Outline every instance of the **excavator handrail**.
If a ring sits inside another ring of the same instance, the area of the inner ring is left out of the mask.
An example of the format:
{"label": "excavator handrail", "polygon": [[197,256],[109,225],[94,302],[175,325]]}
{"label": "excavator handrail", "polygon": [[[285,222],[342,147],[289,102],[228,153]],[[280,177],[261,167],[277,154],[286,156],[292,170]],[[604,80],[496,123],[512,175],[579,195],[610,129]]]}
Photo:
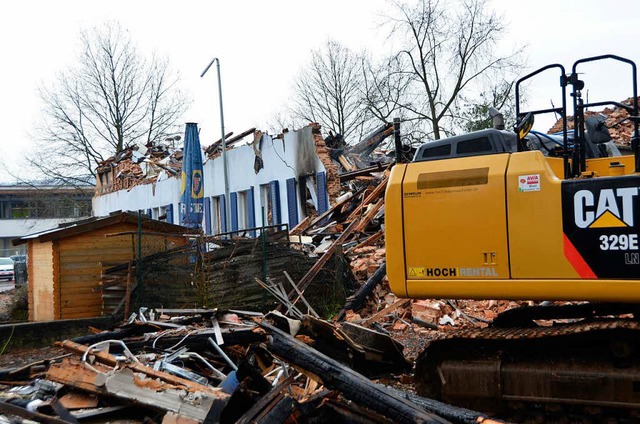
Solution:
{"label": "excavator handrail", "polygon": [[577,175],[582,171],[586,170],[586,160],[584,144],[584,111],[587,107],[594,106],[600,106],[606,104],[619,104],[612,102],[582,103],[579,91],[584,87],[584,83],[579,83],[577,69],[580,64],[602,60],[610,59],[629,64],[632,70],[633,104],[631,112],[628,107],[622,107],[632,114],[634,129],[631,139],[631,146],[634,153],[634,161],[635,167],[634,172],[640,172],[640,142],[638,115],[637,69],[635,62],[631,60],[617,55],[610,54],[606,54],[577,60],[572,67],[572,73],[569,78],[573,87],[572,98],[573,96],[574,126],[574,139],[577,145],[577,149],[575,152],[575,159],[579,165],[574,174]]}
{"label": "excavator handrail", "polygon": [[[564,178],[569,178],[571,174],[569,163],[568,142],[567,136],[566,103],[566,72],[563,65],[557,63],[547,65],[532,72],[519,79],[516,81],[515,92],[516,119],[520,119],[525,113],[530,113],[534,115],[539,114],[552,113],[559,113],[562,119],[563,147]],[[529,79],[543,72],[553,68],[559,68],[561,72],[560,83],[562,90],[562,105],[558,108],[553,108],[536,110],[523,112],[520,111],[520,84]],[[518,140],[518,146],[520,146],[520,140]]]}

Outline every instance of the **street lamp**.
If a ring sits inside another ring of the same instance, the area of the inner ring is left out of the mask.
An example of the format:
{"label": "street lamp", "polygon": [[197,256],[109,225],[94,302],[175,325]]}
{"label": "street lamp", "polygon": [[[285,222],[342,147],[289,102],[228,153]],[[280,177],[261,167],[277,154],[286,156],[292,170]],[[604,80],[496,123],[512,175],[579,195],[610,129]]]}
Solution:
{"label": "street lamp", "polygon": [[201,78],[205,75],[213,63],[217,62],[218,87],[219,91],[220,114],[221,124],[222,157],[223,165],[223,173],[225,196],[225,221],[226,231],[232,231],[230,223],[230,195],[228,181],[228,169],[226,153],[226,142],[224,124],[223,106],[222,97],[222,89],[220,73],[220,60],[216,57],[214,57],[201,74]]}

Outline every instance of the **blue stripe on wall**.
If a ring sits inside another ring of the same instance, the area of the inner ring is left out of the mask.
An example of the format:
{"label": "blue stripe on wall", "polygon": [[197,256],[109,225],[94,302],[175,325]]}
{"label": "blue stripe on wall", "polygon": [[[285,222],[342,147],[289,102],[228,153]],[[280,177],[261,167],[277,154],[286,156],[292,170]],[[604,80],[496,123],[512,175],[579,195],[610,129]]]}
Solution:
{"label": "blue stripe on wall", "polygon": [[224,233],[228,231],[227,229],[226,210],[226,206],[225,195],[220,195],[219,198],[220,216],[221,222],[220,229],[221,227],[221,232]]}
{"label": "blue stripe on wall", "polygon": [[174,223],[173,218],[174,215],[173,210],[173,204],[169,204],[166,208],[166,222],[169,223],[173,224]]}
{"label": "blue stripe on wall", "polygon": [[273,224],[279,224],[282,222],[281,217],[281,210],[279,188],[279,182],[276,180],[270,182],[270,198],[272,217]]}
{"label": "blue stripe on wall", "polygon": [[211,219],[211,199],[210,197],[206,197],[205,199],[204,197],[204,204],[205,226],[205,232],[208,234],[212,234]]}
{"label": "blue stripe on wall", "polygon": [[326,186],[326,176],[325,172],[320,172],[316,174],[316,187],[318,203],[318,208],[317,212],[319,216],[320,215],[328,210],[328,202]]}
{"label": "blue stripe on wall", "polygon": [[294,227],[298,224],[298,216],[297,199],[296,182],[295,178],[291,178],[286,180],[287,197],[288,215],[288,223],[290,229]]}
{"label": "blue stripe on wall", "polygon": [[237,231],[238,229],[238,205],[237,196],[238,196],[237,192],[232,192],[234,193],[230,193],[231,225],[231,231]]}
{"label": "blue stripe on wall", "polygon": [[[255,196],[254,198],[255,191],[253,186],[247,193],[248,199],[248,228],[256,228],[255,209]],[[252,238],[256,236],[256,231],[252,230],[250,233]]]}

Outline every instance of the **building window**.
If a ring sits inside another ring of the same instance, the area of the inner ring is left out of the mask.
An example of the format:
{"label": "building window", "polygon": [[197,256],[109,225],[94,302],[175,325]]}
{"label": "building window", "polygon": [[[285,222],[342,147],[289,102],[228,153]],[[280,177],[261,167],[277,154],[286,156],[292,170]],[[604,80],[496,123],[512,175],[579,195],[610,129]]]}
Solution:
{"label": "building window", "polygon": [[250,191],[239,191],[238,194],[238,229],[244,229],[249,228],[249,221],[250,223],[249,214],[249,201]]}
{"label": "building window", "polygon": [[223,205],[221,196],[216,196],[212,198],[212,206],[211,210],[212,216],[212,234],[218,234],[223,233],[223,220],[224,212],[222,211]]}
{"label": "building window", "polygon": [[166,206],[162,206],[160,207],[156,207],[151,209],[151,218],[155,220],[166,222],[167,219]]}
{"label": "building window", "polygon": [[77,218],[91,216],[91,199],[87,197],[73,197],[61,195],[37,196],[4,197],[6,199],[0,201],[0,219],[27,219],[50,218]]}
{"label": "building window", "polygon": [[265,184],[260,186],[260,199],[261,205],[263,209],[260,213],[263,215],[260,222],[264,219],[265,226],[273,225],[273,215],[272,211],[270,186],[269,184]]}

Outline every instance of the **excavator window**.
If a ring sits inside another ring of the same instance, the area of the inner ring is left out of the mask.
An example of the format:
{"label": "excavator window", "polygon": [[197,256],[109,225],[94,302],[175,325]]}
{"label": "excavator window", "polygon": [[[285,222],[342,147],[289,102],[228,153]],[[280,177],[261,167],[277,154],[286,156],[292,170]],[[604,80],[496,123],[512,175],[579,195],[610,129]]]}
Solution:
{"label": "excavator window", "polygon": [[487,137],[481,137],[483,138],[470,139],[472,140],[461,141],[457,143],[456,152],[458,154],[463,154],[482,153],[491,152],[494,150],[491,143]]}
{"label": "excavator window", "polygon": [[432,158],[446,156],[450,156],[451,152],[451,145],[447,144],[423,149],[422,158]]}

